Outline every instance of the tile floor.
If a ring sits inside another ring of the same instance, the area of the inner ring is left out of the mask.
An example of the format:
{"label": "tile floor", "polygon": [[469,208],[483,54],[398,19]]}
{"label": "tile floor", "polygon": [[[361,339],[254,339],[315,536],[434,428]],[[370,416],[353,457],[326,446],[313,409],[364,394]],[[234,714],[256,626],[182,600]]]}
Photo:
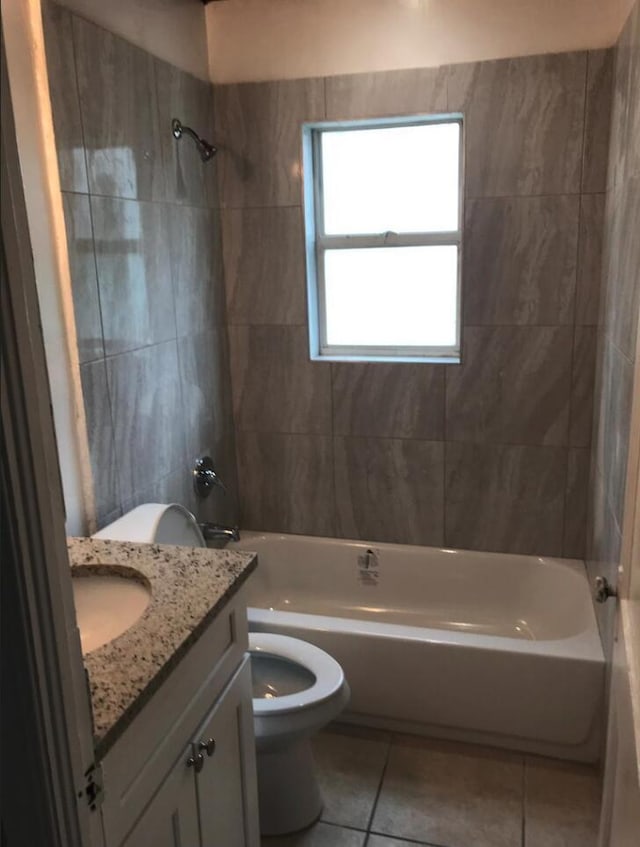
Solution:
{"label": "tile floor", "polygon": [[431,847],[596,847],[601,786],[596,768],[489,749],[336,725],[316,737],[314,748],[326,805],[320,821],[308,830],[292,836],[262,839],[264,847],[413,847],[424,845]]}

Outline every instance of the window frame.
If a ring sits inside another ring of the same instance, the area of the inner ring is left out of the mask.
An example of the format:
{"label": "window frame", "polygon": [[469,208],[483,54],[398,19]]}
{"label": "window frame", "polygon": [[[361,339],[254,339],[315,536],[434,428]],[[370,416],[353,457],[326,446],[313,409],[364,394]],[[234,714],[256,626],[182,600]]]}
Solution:
{"label": "window frame", "polygon": [[[330,361],[459,363],[461,346],[461,288],[463,247],[465,138],[463,114],[457,112],[358,120],[310,122],[302,125],[303,161],[303,192],[310,356],[312,360]],[[458,226],[456,230],[441,232],[384,233],[361,235],[328,235],[324,232],[322,155],[321,148],[321,136],[327,132],[335,132],[417,126],[457,122],[460,131],[459,142]],[[402,346],[329,345],[326,341],[326,315],[324,258],[325,250],[387,247],[426,246],[452,245],[457,247],[456,316],[456,336],[455,345],[445,347],[409,345]]]}

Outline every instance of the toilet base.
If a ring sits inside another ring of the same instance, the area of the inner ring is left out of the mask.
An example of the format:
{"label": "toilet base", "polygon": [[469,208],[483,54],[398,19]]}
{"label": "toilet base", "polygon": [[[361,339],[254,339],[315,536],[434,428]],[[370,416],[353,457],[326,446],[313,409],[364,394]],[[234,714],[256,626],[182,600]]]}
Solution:
{"label": "toilet base", "polygon": [[257,763],[260,828],[262,835],[282,835],[303,829],[311,825],[321,814],[323,803],[315,772],[315,766],[310,744],[306,738],[284,749],[268,752],[257,752]]}

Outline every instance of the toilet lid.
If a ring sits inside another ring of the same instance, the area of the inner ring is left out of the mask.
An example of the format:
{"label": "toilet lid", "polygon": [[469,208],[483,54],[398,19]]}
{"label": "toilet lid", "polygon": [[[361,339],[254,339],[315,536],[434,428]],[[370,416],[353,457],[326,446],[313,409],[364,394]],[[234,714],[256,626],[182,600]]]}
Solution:
{"label": "toilet lid", "polygon": [[311,684],[304,689],[280,696],[253,698],[253,710],[255,715],[279,714],[298,710],[328,699],[340,689],[344,682],[344,673],[339,663],[323,650],[302,640],[277,634],[256,632],[249,634],[249,649],[252,656],[262,654],[286,660],[301,667],[299,678],[308,678]]}

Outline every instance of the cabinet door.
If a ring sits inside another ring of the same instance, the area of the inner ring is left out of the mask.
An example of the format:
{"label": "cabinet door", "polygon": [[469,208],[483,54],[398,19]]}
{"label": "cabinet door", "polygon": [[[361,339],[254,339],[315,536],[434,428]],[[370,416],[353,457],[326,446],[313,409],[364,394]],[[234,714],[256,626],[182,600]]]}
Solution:
{"label": "cabinet door", "polygon": [[186,764],[192,752],[191,744],[171,770],[131,831],[124,841],[121,847],[200,847],[200,840],[194,770]]}
{"label": "cabinet door", "polygon": [[259,847],[259,833],[252,704],[251,672],[249,662],[246,658],[240,669],[201,727],[195,739],[195,745],[213,740],[215,747],[209,756],[205,751],[205,763],[196,780],[202,843],[202,847]]}

